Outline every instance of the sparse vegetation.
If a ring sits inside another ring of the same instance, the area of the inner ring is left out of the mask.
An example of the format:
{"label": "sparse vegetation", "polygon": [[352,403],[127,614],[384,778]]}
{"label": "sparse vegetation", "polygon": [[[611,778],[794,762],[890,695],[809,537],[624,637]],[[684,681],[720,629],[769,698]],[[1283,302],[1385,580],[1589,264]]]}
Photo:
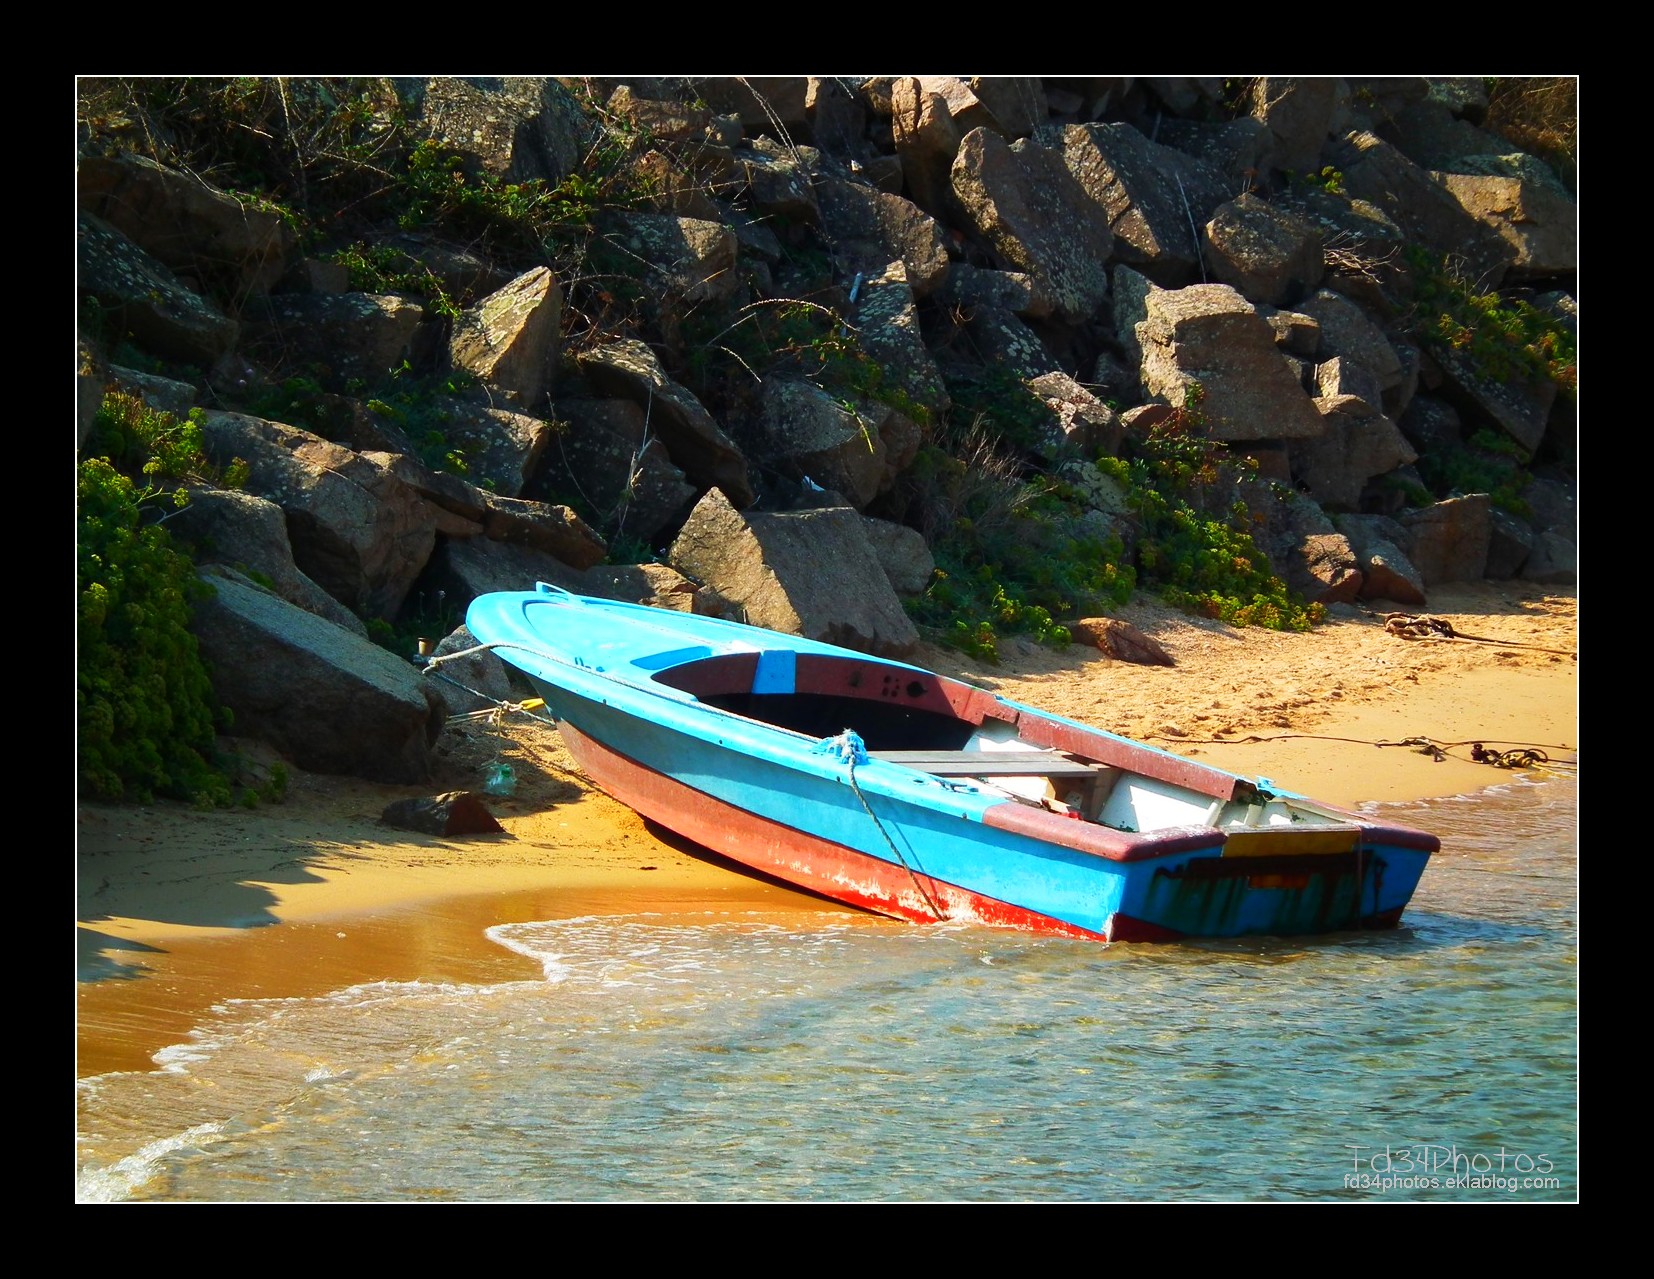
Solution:
{"label": "sparse vegetation", "polygon": [[[831,239],[807,218],[770,214],[764,222],[775,243],[727,300],[668,306],[647,265],[614,231],[619,210],[666,208],[665,193],[738,204],[747,197],[722,167],[700,167],[699,142],[662,141],[570,79],[588,126],[578,164],[557,181],[510,180],[481,168],[425,129],[418,93],[391,79],[172,78],[83,81],[79,112],[90,136],[188,170],[287,221],[308,252],[346,267],[352,289],[413,295],[433,315],[451,320],[470,304],[406,251],[384,244],[387,228],[436,233],[504,271],[551,265],[563,291],[564,351],[620,335],[644,337],[715,414],[737,424],[760,382],[782,373],[810,380],[855,413],[871,401],[895,408],[923,427],[927,443],[888,504],[928,536],[940,572],[914,612],[927,627],[984,656],[1008,632],[1062,644],[1065,619],[1116,606],[1143,586],[1186,608],[1237,623],[1305,629],[1318,611],[1290,597],[1250,535],[1251,519],[1234,502],[1239,461],[1201,431],[1199,390],[1166,425],[1128,439],[1121,456],[1097,463],[1125,491],[1127,513],[1105,516],[1041,461],[1054,414],[1003,362],[948,370],[949,414],[937,413],[866,349],[845,318],[843,268]],[[1577,381],[1574,335],[1561,321],[1525,301],[1476,290],[1441,259],[1378,250],[1341,231],[1324,248],[1328,265],[1389,289],[1406,268],[1415,286],[1405,326],[1424,343],[1461,357],[1488,380],[1546,378],[1571,396]],[[466,387],[406,365],[380,385],[353,384],[347,396],[326,394],[313,368],[260,391],[248,410],[346,441],[366,408],[430,468],[472,478],[476,460],[451,428],[447,407]],[[1570,78],[1490,81],[1486,125],[1557,164],[1571,167],[1577,143],[1577,86]],[[1420,462],[1419,475],[1440,494],[1477,487],[1516,512],[1525,459],[1478,441]],[[130,425],[100,426],[93,451],[144,484],[160,484],[197,448],[184,421],[151,440],[130,436]],[[1306,200],[1343,195],[1345,174],[1330,165],[1291,178]],[[1247,110],[1258,84],[1230,79],[1211,109],[1223,117]],[[624,503],[607,517],[572,503],[602,528],[623,533]]]}
{"label": "sparse vegetation", "polygon": [[1510,140],[1514,145],[1546,161],[1571,191],[1577,186],[1578,82],[1574,76],[1496,78],[1489,81],[1486,127]]}
{"label": "sparse vegetation", "polygon": [[1463,443],[1436,449],[1419,460],[1418,471],[1438,497],[1487,492],[1494,505],[1518,517],[1531,515],[1531,509],[1521,494],[1532,478],[1524,466],[1525,452],[1514,442],[1485,428]]}
{"label": "sparse vegetation", "polygon": [[1251,536],[1252,518],[1249,509],[1236,499],[1224,507],[1224,495],[1234,491],[1234,479],[1256,467],[1204,436],[1201,410],[1205,392],[1198,383],[1190,385],[1184,406],[1140,437],[1128,441],[1125,458],[1099,459],[1098,467],[1124,485],[1140,526],[1135,557],[1140,582],[1175,606],[1234,624],[1304,632],[1325,617],[1322,605],[1302,601],[1287,589]]}
{"label": "sparse vegetation", "polygon": [[1251,512],[1237,501],[1215,515],[1207,512],[1248,465],[1203,435],[1198,384],[1172,418],[1127,444],[1126,456],[1097,458],[1096,468],[1119,485],[1130,510],[1131,543],[1071,484],[1031,462],[1001,435],[1000,421],[1027,427],[1023,399],[1013,394],[998,419],[982,412],[949,446],[924,449],[907,477],[938,567],[936,579],[909,611],[935,638],[989,661],[997,660],[997,639],[1017,632],[1057,647],[1070,640],[1064,622],[1121,606],[1139,586],[1156,591],[1176,607],[1236,624],[1305,631],[1324,616],[1324,609],[1293,597],[1250,536]]}
{"label": "sparse vegetation", "polygon": [[941,641],[989,661],[997,660],[997,640],[1007,634],[1025,633],[1039,642],[1060,647],[1071,639],[1063,621],[1128,601],[1136,579],[1121,539],[1091,518],[1071,488],[1038,472],[1025,476],[1021,465],[978,417],[951,451],[928,445],[908,473],[915,500],[923,511],[938,572],[928,590],[909,606],[916,621]]}
{"label": "sparse vegetation", "polygon": [[1452,264],[1416,247],[1407,254],[1413,273],[1413,323],[1421,341],[1468,359],[1474,374],[1490,382],[1549,379],[1562,395],[1573,396],[1577,391],[1577,360],[1575,335],[1562,320],[1522,299],[1477,290],[1455,271]]}

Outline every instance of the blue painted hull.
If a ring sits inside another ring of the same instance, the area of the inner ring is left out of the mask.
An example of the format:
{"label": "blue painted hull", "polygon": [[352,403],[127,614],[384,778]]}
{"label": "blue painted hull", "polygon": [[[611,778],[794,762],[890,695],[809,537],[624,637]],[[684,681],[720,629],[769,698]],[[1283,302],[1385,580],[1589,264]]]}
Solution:
{"label": "blue painted hull", "polygon": [[[541,590],[479,597],[466,619],[473,634],[527,674],[561,724],[572,749],[592,779],[638,811],[736,860],[833,898],[907,919],[963,918],[1101,939],[1297,935],[1395,924],[1437,843],[1419,832],[1363,825],[1359,816],[1314,805],[1314,829],[1223,829],[1202,819],[1146,829],[1071,816],[1062,804],[1009,795],[989,777],[954,778],[872,755],[845,759],[844,739],[768,721],[775,707],[792,716],[843,714],[892,741],[999,727],[1039,746],[1042,761],[1059,749],[1067,771],[1150,781],[1146,801],[1240,812],[1249,799],[1268,811],[1301,800],[1160,751],[975,690],[914,667],[732,623]],[[936,759],[1021,760],[1033,757],[943,752]]]}

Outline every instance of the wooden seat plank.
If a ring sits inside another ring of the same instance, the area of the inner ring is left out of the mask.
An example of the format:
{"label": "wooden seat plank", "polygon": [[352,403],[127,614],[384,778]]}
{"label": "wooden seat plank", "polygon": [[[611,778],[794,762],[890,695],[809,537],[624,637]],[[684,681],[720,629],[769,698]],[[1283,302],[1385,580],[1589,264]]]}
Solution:
{"label": "wooden seat plank", "polygon": [[874,759],[901,765],[938,776],[1041,776],[1049,778],[1089,778],[1097,776],[1097,766],[1071,759],[1057,751],[870,751]]}

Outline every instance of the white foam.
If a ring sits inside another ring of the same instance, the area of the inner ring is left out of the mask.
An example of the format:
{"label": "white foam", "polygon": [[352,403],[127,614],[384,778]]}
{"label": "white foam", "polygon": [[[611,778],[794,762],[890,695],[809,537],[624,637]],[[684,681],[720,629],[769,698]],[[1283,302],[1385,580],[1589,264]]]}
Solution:
{"label": "white foam", "polygon": [[156,1174],[160,1161],[177,1151],[197,1148],[220,1139],[223,1126],[219,1123],[208,1123],[195,1126],[177,1135],[152,1141],[133,1154],[125,1157],[106,1168],[87,1170],[77,1174],[76,1203],[109,1203],[127,1200]]}

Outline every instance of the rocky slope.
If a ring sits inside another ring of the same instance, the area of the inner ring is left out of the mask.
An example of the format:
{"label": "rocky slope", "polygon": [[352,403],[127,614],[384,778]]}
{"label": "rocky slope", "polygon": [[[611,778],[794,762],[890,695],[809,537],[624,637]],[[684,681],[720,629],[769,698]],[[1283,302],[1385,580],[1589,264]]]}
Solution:
{"label": "rocky slope", "polygon": [[[448,635],[475,594],[544,580],[593,593],[712,611],[898,656],[919,640],[903,601],[933,587],[935,564],[1037,491],[1062,502],[1062,524],[1006,525],[1054,559],[1075,549],[1148,578],[1160,557],[1126,463],[1173,440],[1197,510],[1246,526],[1274,572],[1308,600],[1426,603],[1432,584],[1489,577],[1573,581],[1577,220],[1571,173],[1510,140],[1541,137],[1513,106],[1523,94],[1475,79],[796,77],[81,82],[78,281],[82,455],[106,445],[92,420],[112,390],[183,418],[195,409],[209,468],[167,525],[217,584],[192,626],[238,732],[263,739],[305,768],[406,781],[424,776],[441,718],[473,704],[368,639],[398,629]],[[504,674],[488,658],[461,681],[501,696]],[[1515,86],[1531,97],[1568,86],[1537,81]]]}

